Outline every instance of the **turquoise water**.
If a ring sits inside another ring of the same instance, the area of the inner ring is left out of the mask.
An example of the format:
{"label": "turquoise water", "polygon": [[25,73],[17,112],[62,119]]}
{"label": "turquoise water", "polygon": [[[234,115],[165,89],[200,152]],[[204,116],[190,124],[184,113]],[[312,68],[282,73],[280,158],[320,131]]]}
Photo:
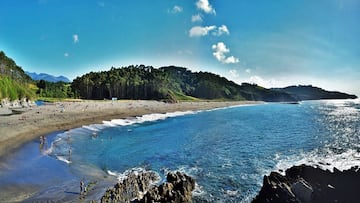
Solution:
{"label": "turquoise water", "polygon": [[[180,170],[190,174],[197,180],[197,186],[194,195],[195,201],[222,202],[249,202],[260,189],[263,176],[274,170],[281,171],[295,164],[300,164],[304,163],[330,169],[334,167],[344,169],[354,165],[360,165],[360,107],[359,100],[337,100],[335,101],[319,101],[303,102],[297,105],[276,103],[228,108],[209,111],[151,115],[137,118],[115,120],[101,125],[93,125],[56,134],[52,137],[48,148],[42,152],[45,161],[42,165],[55,160],[61,167],[61,172],[56,172],[54,176],[60,176],[64,175],[64,179],[70,180],[86,176],[89,179],[100,179],[105,176],[110,179],[122,178],[130,169],[156,171],[162,178],[167,171]],[[43,173],[50,175],[52,171]],[[45,184],[47,189],[50,184]]]}

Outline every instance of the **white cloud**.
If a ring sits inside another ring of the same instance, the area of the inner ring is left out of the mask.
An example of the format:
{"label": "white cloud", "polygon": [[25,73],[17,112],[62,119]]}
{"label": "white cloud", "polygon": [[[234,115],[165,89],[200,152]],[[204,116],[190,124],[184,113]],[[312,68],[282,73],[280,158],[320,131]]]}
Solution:
{"label": "white cloud", "polygon": [[267,79],[261,78],[263,77],[256,75],[252,75],[248,80],[249,83],[254,83],[260,86],[268,88],[277,87],[283,87],[287,86],[285,82],[284,84],[284,81],[274,79],[274,78]]}
{"label": "white cloud", "polygon": [[227,57],[226,54],[230,52],[230,51],[223,42],[219,42],[216,44],[212,45],[213,55],[218,61],[227,64],[234,63],[238,63],[239,61],[239,59],[233,56],[231,56]]}
{"label": "white cloud", "polygon": [[229,71],[230,77],[234,78],[238,78],[239,76],[239,74],[237,70],[233,69]]}
{"label": "white cloud", "polygon": [[230,33],[226,25],[223,25],[218,28],[218,32],[221,34],[219,35],[224,34],[230,34]]}
{"label": "white cloud", "polygon": [[251,73],[251,69],[245,69],[246,74],[247,73]]}
{"label": "white cloud", "polygon": [[64,57],[68,57],[69,55],[69,53],[65,52],[64,55]]}
{"label": "white cloud", "polygon": [[181,13],[183,10],[184,9],[180,6],[176,5],[168,12],[176,14],[177,13]]}
{"label": "white cloud", "polygon": [[78,43],[79,39],[78,35],[76,34],[74,34],[73,37],[73,41],[74,43]]}
{"label": "white cloud", "polygon": [[214,10],[211,4],[210,4],[208,0],[198,0],[196,3],[197,8],[203,11],[208,14],[214,14],[214,15],[216,14],[215,9]]}
{"label": "white cloud", "polygon": [[199,26],[195,26],[190,29],[189,34],[190,37],[199,37],[208,35],[210,33],[215,36],[220,36],[224,34],[225,34],[229,35],[230,33],[226,25],[221,25],[223,26],[218,27],[214,25],[210,26],[204,26],[206,27]]}
{"label": "white cloud", "polygon": [[203,20],[200,14],[196,14],[198,15],[193,15],[191,19],[192,22],[202,22]]}
{"label": "white cloud", "polygon": [[221,36],[221,35],[225,34],[229,35],[230,33],[226,25],[222,25],[219,27],[218,28],[216,32],[213,32],[213,35],[217,36]]}
{"label": "white cloud", "polygon": [[226,53],[230,52],[230,51],[223,42],[219,42],[219,43],[212,45],[212,49],[214,50],[213,54],[215,58],[219,61],[224,61],[226,57],[225,54]]}
{"label": "white cloud", "polygon": [[189,36],[192,37],[199,37],[203,36],[208,35],[209,32],[216,29],[216,26],[207,26],[203,27],[199,26],[195,26],[191,28],[189,32]]}
{"label": "white cloud", "polygon": [[238,63],[239,61],[239,59],[233,56],[229,56],[231,57],[227,57],[224,62],[225,63],[227,64],[232,63]]}

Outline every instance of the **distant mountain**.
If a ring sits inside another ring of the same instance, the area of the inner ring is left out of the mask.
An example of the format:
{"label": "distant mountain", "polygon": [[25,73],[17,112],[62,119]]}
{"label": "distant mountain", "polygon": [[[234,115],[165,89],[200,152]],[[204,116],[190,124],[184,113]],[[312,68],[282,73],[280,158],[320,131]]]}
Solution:
{"label": "distant mountain", "polygon": [[26,74],[30,76],[33,80],[44,80],[50,82],[60,82],[58,81],[67,82],[71,82],[67,77],[63,76],[58,76],[58,77],[48,74],[44,73],[40,73],[38,74],[34,72],[34,73],[29,72],[25,71]]}
{"label": "distant mountain", "polygon": [[353,95],[335,91],[327,91],[323,89],[309,85],[307,86],[300,85],[298,86],[291,86],[283,88],[273,88],[272,90],[278,91],[281,92],[285,92],[291,95],[295,98],[299,100],[310,100],[331,99],[355,99],[358,97],[355,95]]}

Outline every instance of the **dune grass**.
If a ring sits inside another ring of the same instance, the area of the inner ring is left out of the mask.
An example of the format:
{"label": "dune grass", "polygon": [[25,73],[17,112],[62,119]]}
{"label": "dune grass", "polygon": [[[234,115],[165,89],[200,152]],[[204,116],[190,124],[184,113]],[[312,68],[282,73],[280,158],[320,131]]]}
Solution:
{"label": "dune grass", "polygon": [[11,100],[15,100],[25,98],[33,99],[35,96],[35,92],[33,89],[34,87],[30,84],[25,83],[25,84],[20,83],[6,76],[4,76],[0,75],[0,99],[8,98]]}

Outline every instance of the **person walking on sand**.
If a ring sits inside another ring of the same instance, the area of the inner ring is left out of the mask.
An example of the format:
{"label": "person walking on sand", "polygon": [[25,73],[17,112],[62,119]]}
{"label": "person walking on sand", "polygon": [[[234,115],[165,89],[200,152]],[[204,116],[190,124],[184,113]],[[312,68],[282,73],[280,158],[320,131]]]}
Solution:
{"label": "person walking on sand", "polygon": [[87,193],[87,185],[85,185],[84,188],[84,195],[88,194]]}
{"label": "person walking on sand", "polygon": [[84,183],[82,179],[80,182],[80,195],[84,194],[83,193],[84,187]]}
{"label": "person walking on sand", "polygon": [[71,161],[71,147],[69,147],[68,154],[69,152],[68,156],[69,154],[69,161]]}

